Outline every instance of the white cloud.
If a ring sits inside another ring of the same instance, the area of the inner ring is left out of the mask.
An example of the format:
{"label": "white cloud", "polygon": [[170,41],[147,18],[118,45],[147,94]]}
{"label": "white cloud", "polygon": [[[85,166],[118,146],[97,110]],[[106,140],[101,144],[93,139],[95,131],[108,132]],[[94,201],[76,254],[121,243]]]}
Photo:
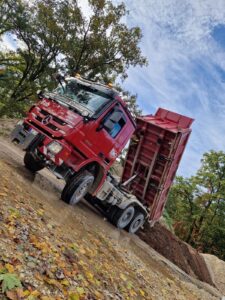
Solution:
{"label": "white cloud", "polygon": [[212,37],[213,29],[220,24],[225,24],[225,0],[219,0],[215,1],[209,0],[140,0],[138,2],[131,0],[125,2],[130,13],[126,20],[129,26],[141,26],[144,36],[141,45],[143,52],[149,59],[149,68],[134,68],[129,71],[129,76],[125,86],[139,95],[139,102],[145,112],[153,112],[158,107],[163,107],[195,118],[192,135],[186,152],[182,160],[180,172],[185,175],[191,175],[199,166],[202,153],[210,149],[225,150],[225,140],[223,136],[225,131],[224,115],[225,111],[225,82],[216,66],[225,74],[225,51]]}

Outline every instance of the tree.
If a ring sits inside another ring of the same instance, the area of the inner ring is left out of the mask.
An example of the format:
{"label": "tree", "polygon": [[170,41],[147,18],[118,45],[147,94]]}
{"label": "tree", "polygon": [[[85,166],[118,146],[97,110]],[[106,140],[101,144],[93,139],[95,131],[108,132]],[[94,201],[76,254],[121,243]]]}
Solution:
{"label": "tree", "polygon": [[121,76],[123,79],[127,77],[127,69],[131,66],[142,66],[147,64],[146,58],[142,56],[141,51],[138,45],[142,36],[141,31],[139,27],[128,28],[121,20],[125,16],[128,14],[124,4],[113,5],[111,1],[101,0],[89,0],[89,4],[93,13],[88,18],[83,15],[82,16],[79,32],[69,31],[70,38],[65,46],[64,50],[66,66],[71,72],[79,72],[91,79],[100,79],[106,82],[109,81],[114,81],[116,77]]}
{"label": "tree", "polygon": [[[51,75],[58,70],[62,70],[65,73],[73,74],[79,72],[90,79],[106,81],[113,81],[119,76],[126,78],[127,74],[126,72],[129,67],[139,65],[143,66],[147,63],[146,58],[142,56],[141,51],[138,45],[142,36],[140,28],[136,27],[129,29],[122,21],[122,17],[128,13],[125,8],[124,4],[114,5],[110,1],[100,0],[89,0],[89,4],[92,11],[90,17],[85,17],[76,0],[38,0],[34,2],[5,0],[0,9],[0,18],[2,21],[0,34],[7,33],[17,40],[17,47],[14,54],[10,53],[0,52],[0,63],[8,67],[14,65],[14,73],[10,72],[11,76],[10,88],[7,84],[7,81],[1,80],[1,86],[5,86],[2,90],[4,94],[5,103],[4,107],[0,108],[0,115],[5,113],[14,101],[19,102],[33,96],[36,90],[45,87],[52,87]],[[18,64],[15,63],[15,56],[18,60]],[[133,104],[136,98],[132,98]],[[13,57],[12,61],[9,60]]]}
{"label": "tree", "polygon": [[0,36],[9,31],[12,29],[12,25],[10,21],[9,23],[9,16],[13,15],[12,14],[12,12],[9,6],[7,1],[3,0],[0,0]]}
{"label": "tree", "polygon": [[167,206],[167,209],[174,222],[174,228],[177,235],[203,252],[207,252],[215,254],[225,259],[225,255],[224,251],[225,245],[225,153],[221,151],[217,152],[211,151],[203,155],[202,164],[196,175],[188,179],[181,177],[176,178],[175,183],[171,190]]}

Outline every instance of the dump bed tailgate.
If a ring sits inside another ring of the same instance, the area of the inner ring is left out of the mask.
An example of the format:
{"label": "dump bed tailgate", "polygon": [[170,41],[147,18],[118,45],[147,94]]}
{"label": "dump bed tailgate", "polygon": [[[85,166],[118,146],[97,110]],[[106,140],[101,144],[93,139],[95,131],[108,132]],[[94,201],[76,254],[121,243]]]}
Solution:
{"label": "dump bed tailgate", "polygon": [[150,220],[154,222],[159,219],[162,214],[170,187],[174,178],[189,137],[191,132],[190,127],[193,121],[191,118],[160,108],[154,116],[150,115],[137,118],[137,128],[130,144],[126,158],[122,178],[122,182],[124,182],[137,173],[137,176],[128,186],[129,191],[133,193],[141,202],[149,208],[150,214]]}

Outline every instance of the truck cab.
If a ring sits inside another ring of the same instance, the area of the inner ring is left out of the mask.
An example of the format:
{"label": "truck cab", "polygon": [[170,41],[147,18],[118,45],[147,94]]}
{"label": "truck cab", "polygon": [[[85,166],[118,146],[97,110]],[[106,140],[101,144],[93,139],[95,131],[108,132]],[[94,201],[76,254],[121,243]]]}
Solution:
{"label": "truck cab", "polygon": [[38,103],[32,106],[28,112],[26,118],[18,123],[12,134],[12,141],[20,145],[25,152],[24,161],[25,166],[32,172],[36,172],[46,167],[58,177],[65,180],[66,184],[61,196],[64,201],[73,205],[79,202],[82,198],[88,194],[94,199],[99,192],[102,196],[102,188],[105,180],[110,181],[108,174],[110,168],[125,146],[135,131],[136,124],[122,99],[119,97],[119,93],[110,86],[96,83],[77,76],[77,77],[58,78],[59,84],[57,88],[51,92],[39,93],[39,99]]}

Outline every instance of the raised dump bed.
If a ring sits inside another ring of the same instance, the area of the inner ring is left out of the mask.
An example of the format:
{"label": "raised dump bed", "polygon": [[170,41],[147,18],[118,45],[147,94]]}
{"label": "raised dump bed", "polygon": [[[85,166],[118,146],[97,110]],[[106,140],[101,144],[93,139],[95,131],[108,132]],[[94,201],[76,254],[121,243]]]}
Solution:
{"label": "raised dump bed", "polygon": [[137,128],[130,144],[126,158],[122,178],[122,182],[124,182],[137,173],[136,178],[127,186],[128,190],[138,198],[149,210],[149,218],[152,225],[161,217],[167,198],[168,193],[177,170],[191,132],[190,127],[193,121],[191,118],[159,108],[155,115],[148,115],[137,118]]}

